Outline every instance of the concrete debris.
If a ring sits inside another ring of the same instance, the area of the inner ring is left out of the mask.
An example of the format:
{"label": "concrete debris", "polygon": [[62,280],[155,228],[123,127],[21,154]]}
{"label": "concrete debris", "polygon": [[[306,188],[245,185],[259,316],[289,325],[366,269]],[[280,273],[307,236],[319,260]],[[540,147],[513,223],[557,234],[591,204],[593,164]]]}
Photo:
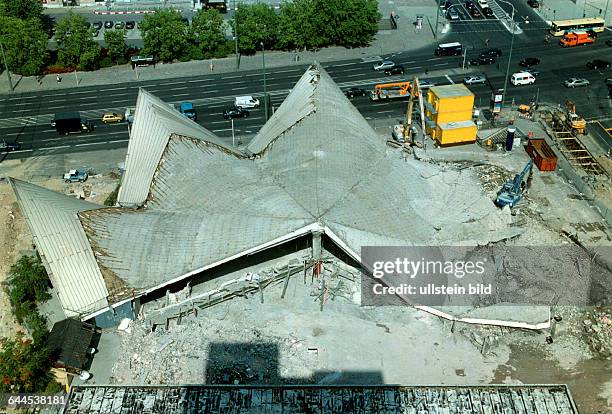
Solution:
{"label": "concrete debris", "polygon": [[601,310],[595,310],[589,314],[589,319],[584,319],[584,330],[586,334],[586,339],[592,351],[602,357],[607,358],[612,358],[612,312]]}

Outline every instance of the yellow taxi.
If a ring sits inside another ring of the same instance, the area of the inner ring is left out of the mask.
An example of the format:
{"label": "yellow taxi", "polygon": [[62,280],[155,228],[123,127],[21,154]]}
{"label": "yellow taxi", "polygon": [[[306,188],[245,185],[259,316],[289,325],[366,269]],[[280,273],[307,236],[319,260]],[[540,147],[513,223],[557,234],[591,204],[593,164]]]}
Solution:
{"label": "yellow taxi", "polygon": [[105,113],[102,118],[102,122],[107,124],[110,123],[115,123],[122,122],[124,119],[124,115],[110,112],[109,113]]}

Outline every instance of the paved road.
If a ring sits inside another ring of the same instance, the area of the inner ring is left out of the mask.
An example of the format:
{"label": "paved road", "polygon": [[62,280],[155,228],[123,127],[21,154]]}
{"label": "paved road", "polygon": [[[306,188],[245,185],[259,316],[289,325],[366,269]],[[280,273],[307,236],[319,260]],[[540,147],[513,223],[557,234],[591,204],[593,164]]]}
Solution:
{"label": "paved road", "polygon": [[[219,135],[231,140],[231,123],[222,118],[221,113],[233,100],[234,96],[247,94],[260,95],[263,91],[262,71],[238,72],[122,84],[76,88],[12,95],[0,103],[0,133],[9,141],[15,140],[22,143],[22,151],[10,157],[29,156],[41,150],[71,152],[88,149],[119,147],[127,146],[127,129],[125,125],[105,125],[96,120],[97,127],[93,133],[60,138],[50,126],[50,122],[56,112],[78,110],[86,117],[97,120],[108,110],[123,112],[126,107],[134,105],[139,88],[143,87],[167,102],[193,101],[198,112],[198,122]],[[517,63],[522,57],[535,56],[542,58],[542,62],[537,69],[542,73],[534,85],[515,87],[509,84],[507,102],[525,103],[538,94],[540,100],[561,103],[568,97],[576,103],[579,113],[588,118],[612,113],[604,81],[611,72],[586,71],[584,63],[611,51],[604,43],[607,34],[602,35],[597,44],[586,47],[562,49],[555,44],[546,45],[527,31],[515,38],[515,51],[511,64],[511,73],[519,69]],[[506,48],[501,47],[509,43],[509,34],[496,22],[483,21],[460,21],[453,24],[454,33],[448,40],[461,40],[468,48],[467,61],[484,49],[485,39],[489,39],[489,46],[499,46],[505,51],[499,68],[495,65],[460,70],[463,60],[459,57],[433,57],[431,48],[398,55],[393,58],[406,67],[407,74],[429,72],[428,78],[438,84],[460,82],[466,73],[485,73],[489,83],[470,87],[476,96],[476,105],[487,108],[492,89],[503,87],[507,55]],[[343,90],[354,85],[369,89],[376,83],[399,80],[404,77],[388,77],[371,69],[371,64],[356,60],[326,63],[325,68]],[[303,72],[306,65],[269,69],[267,76],[267,87],[272,96],[273,105],[278,106]],[[372,103],[366,98],[354,99],[354,104],[367,119],[400,118],[406,105],[399,101]],[[236,134],[254,134],[264,122],[262,108],[252,112],[250,118],[235,120]],[[593,83],[589,88],[567,89],[562,86],[562,81],[573,75],[585,77]],[[475,30],[484,24],[497,30]],[[467,38],[465,31],[473,31]]]}

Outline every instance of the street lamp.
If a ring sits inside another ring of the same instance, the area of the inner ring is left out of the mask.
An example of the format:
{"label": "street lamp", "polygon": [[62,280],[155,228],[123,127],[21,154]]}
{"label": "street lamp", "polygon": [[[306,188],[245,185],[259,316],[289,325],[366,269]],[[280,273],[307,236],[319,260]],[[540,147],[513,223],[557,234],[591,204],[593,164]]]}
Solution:
{"label": "street lamp", "polygon": [[240,69],[239,68],[239,64],[238,43],[237,23],[236,12],[236,0],[233,0],[234,21],[234,33],[235,45],[236,65],[236,70]]}
{"label": "street lamp", "polygon": [[260,44],[262,48],[263,73],[264,98],[264,103],[265,117],[266,123],[268,119],[268,109],[267,88],[266,78],[265,57],[265,48],[263,40],[262,42],[261,40]]}
{"label": "street lamp", "polygon": [[514,38],[516,25],[516,22],[514,21],[515,9],[513,5],[507,1],[503,0],[497,0],[508,5],[512,8],[512,13],[511,17],[512,23],[512,30],[511,43],[509,52],[507,68],[505,76],[503,92],[502,97],[502,108],[504,104],[507,92],[507,86],[509,75],[510,67],[512,56]]}

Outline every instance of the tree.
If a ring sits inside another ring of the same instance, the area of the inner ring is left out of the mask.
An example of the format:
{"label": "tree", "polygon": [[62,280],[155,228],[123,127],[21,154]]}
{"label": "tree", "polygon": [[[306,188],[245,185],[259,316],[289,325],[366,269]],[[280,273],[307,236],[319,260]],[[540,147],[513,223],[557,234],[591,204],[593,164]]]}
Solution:
{"label": "tree", "polygon": [[277,39],[279,18],[272,6],[261,3],[250,5],[241,4],[235,13],[231,25],[235,29],[238,24],[238,37],[240,53],[247,54],[252,54],[261,49],[260,43],[263,42],[266,49],[272,49],[276,47]]}
{"label": "tree", "polygon": [[49,286],[49,280],[45,269],[38,257],[26,256],[22,256],[10,269],[9,276],[5,284],[5,290],[8,296],[16,318],[19,323],[24,323],[35,307],[37,302],[42,302],[52,298],[48,292]]}
{"label": "tree", "polygon": [[193,17],[190,34],[196,49],[194,58],[202,58],[206,59],[219,56],[220,52],[225,52],[225,27],[224,20],[220,13],[215,9],[201,10]]}
{"label": "tree", "polygon": [[61,19],[56,26],[55,38],[57,43],[58,53],[58,60],[60,64],[70,67],[76,67],[87,70],[91,70],[96,68],[100,50],[99,46],[93,39],[91,30],[87,28],[85,18],[70,11],[67,16]]}
{"label": "tree", "polygon": [[33,18],[40,19],[43,11],[42,1],[37,0],[0,0],[0,14],[24,20],[32,19]]}
{"label": "tree", "polygon": [[50,384],[55,382],[50,371],[53,363],[53,355],[46,347],[37,345],[30,340],[24,338],[22,333],[18,333],[16,339],[13,340],[5,338],[0,338],[0,391],[6,393],[21,393],[42,392],[51,388]]}
{"label": "tree", "polygon": [[186,27],[181,20],[181,13],[175,10],[165,9],[157,11],[155,14],[146,14],[140,26],[140,29],[143,40],[143,52],[147,55],[153,56],[158,60],[169,62],[182,57],[186,55],[188,51],[187,32]]}
{"label": "tree", "polygon": [[30,76],[39,73],[44,64],[47,53],[47,36],[42,27],[40,20],[33,18],[25,21],[18,18],[2,16],[0,16],[0,41],[3,44],[8,66],[11,71],[26,76]]}
{"label": "tree", "polygon": [[115,63],[124,63],[128,52],[128,48],[126,43],[127,33],[123,28],[119,30],[105,30],[104,34],[104,38],[106,45],[108,49],[108,54],[111,60]]}

